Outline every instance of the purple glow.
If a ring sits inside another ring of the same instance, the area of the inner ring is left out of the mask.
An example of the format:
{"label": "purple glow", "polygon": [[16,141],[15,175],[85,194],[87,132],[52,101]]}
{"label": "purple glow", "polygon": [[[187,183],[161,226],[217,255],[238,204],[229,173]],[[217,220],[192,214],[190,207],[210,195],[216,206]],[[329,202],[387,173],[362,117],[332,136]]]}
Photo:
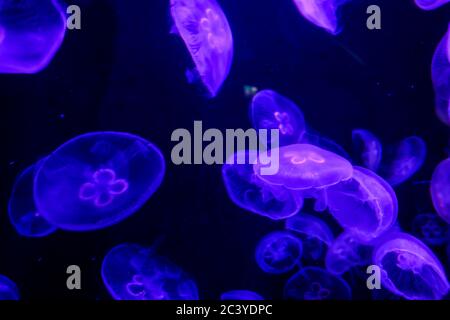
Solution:
{"label": "purple glow", "polygon": [[50,62],[58,50],[64,38],[66,27],[66,20],[65,13],[63,9],[56,0],[30,0],[24,1],[4,0],[0,0],[0,73],[21,73],[25,74],[36,73],[45,68]]}
{"label": "purple glow", "polygon": [[19,300],[20,298],[19,291],[15,283],[5,276],[1,275],[0,276],[0,301],[6,301]]}
{"label": "purple glow", "polygon": [[440,120],[445,124],[450,125],[450,111],[449,107],[450,97],[450,53],[448,31],[447,32],[437,47],[433,57],[431,69],[435,95],[435,106],[436,112]]}
{"label": "purple glow", "polygon": [[450,223],[450,159],[446,159],[439,164],[436,168],[432,176],[430,187],[431,196],[433,204],[439,216],[443,219],[448,223]]}
{"label": "purple glow", "polygon": [[171,14],[178,32],[184,41],[188,49],[197,68],[197,72],[212,96],[216,96],[227,76],[231,67],[233,56],[233,40],[231,30],[226,17],[219,5],[215,0],[171,0]]}
{"label": "purple glow", "polygon": [[439,7],[444,5],[449,2],[450,2],[450,0],[415,0],[416,5],[420,8],[424,10],[433,10]]}
{"label": "purple glow", "polygon": [[230,291],[226,292],[221,295],[221,300],[240,300],[249,301],[253,300],[255,301],[264,300],[264,298],[260,295],[252,291],[244,290],[233,290],[235,291]]}
{"label": "purple glow", "polygon": [[352,137],[353,145],[355,152],[360,161],[363,166],[375,172],[376,172],[380,164],[382,157],[382,145],[378,138],[375,135],[368,131],[363,129],[355,129],[352,133]]}
{"label": "purple glow", "polygon": [[134,213],[145,203],[158,188],[162,181],[165,170],[165,166],[162,154],[154,145],[142,138],[126,133],[104,132],[97,132],[79,136],[65,143],[43,161],[36,175],[34,189],[36,206],[41,214],[51,223],[63,229],[75,231],[85,231],[103,228],[117,223]]}

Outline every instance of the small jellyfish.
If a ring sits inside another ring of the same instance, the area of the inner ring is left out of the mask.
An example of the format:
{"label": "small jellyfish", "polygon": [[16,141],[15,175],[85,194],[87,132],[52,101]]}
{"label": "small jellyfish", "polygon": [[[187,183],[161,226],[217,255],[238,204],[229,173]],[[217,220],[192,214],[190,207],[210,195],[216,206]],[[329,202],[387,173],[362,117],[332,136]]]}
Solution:
{"label": "small jellyfish", "polygon": [[198,300],[198,290],[194,281],[179,267],[164,257],[156,255],[152,248],[147,248],[134,244],[122,244],[111,249],[105,257],[102,264],[102,278],[104,283],[112,297],[116,300]]}
{"label": "small jellyfish", "polygon": [[246,290],[233,290],[235,291],[230,291],[226,292],[221,295],[221,300],[242,300],[251,301],[251,300],[255,301],[264,300],[262,296],[255,292]]}
{"label": "small jellyfish", "polygon": [[370,170],[359,167],[354,167],[353,175],[352,179],[331,187],[327,189],[328,204],[330,212],[343,228],[350,231],[361,240],[366,241],[370,241],[378,237],[388,230],[393,227],[396,221],[398,212],[398,204],[396,195],[391,186],[385,181]]}
{"label": "small jellyfish", "polygon": [[352,133],[352,137],[353,145],[356,156],[360,159],[360,163],[365,167],[375,172],[377,171],[381,161],[382,157],[382,145],[379,139],[372,133],[366,130],[362,129],[355,129]]}
{"label": "small jellyfish", "polygon": [[79,136],[65,143],[43,160],[35,176],[34,189],[35,202],[39,213],[52,224],[62,229],[76,231],[85,231],[103,228],[117,223],[139,210],[161,184],[165,170],[165,164],[161,152],[152,144],[144,139],[127,133],[109,132],[96,132]]}
{"label": "small jellyfish", "polygon": [[239,164],[238,160],[241,157],[250,159],[252,154],[256,156],[256,151],[241,151],[232,156],[233,161],[229,160],[222,168],[222,174],[225,186],[229,196],[234,203],[240,207],[251,212],[276,220],[287,218],[296,214],[303,207],[303,202],[301,198],[296,197],[288,190],[283,187],[272,186],[264,182],[255,175],[252,164]]}
{"label": "small jellyfish", "polygon": [[415,217],[412,224],[412,228],[413,232],[416,236],[427,244],[433,246],[440,246],[445,244],[449,239],[448,224],[444,221],[436,214],[428,214],[420,214]]}
{"label": "small jellyfish", "polygon": [[450,2],[450,0],[415,0],[416,5],[420,8],[424,10],[433,10],[439,7],[444,5],[449,2]]}
{"label": "small jellyfish", "polygon": [[443,267],[440,262],[429,248],[417,239],[410,235],[399,233],[393,233],[382,242],[378,244],[374,250],[373,257],[373,263],[381,268],[381,273],[382,277],[381,282],[382,286],[388,289],[392,292],[406,299],[413,300],[439,300],[446,295],[449,289],[449,285]]}
{"label": "small jellyfish", "polygon": [[39,163],[24,170],[17,178],[12,191],[8,206],[9,217],[12,224],[20,235],[28,237],[44,237],[54,232],[58,229],[49,223],[37,210],[35,204],[33,192],[33,186],[36,169],[39,165]]}
{"label": "small jellyfish", "polygon": [[348,284],[341,278],[332,274],[321,268],[313,267],[307,267],[302,269],[290,278],[287,282],[284,288],[284,298],[291,300],[351,300],[351,290]]}
{"label": "small jellyfish", "polygon": [[222,85],[229,73],[231,67],[233,56],[233,40],[231,30],[225,15],[218,3],[214,0],[171,0],[171,14],[178,32],[184,41],[189,51],[196,66],[196,72],[208,90],[212,97],[216,96]]}
{"label": "small jellyfish", "polygon": [[4,300],[2,301],[8,300],[12,301],[13,300],[19,300],[20,298],[19,291],[15,283],[5,276],[1,275],[0,276],[0,300]]}
{"label": "small jellyfish", "polygon": [[20,73],[24,74],[37,73],[46,67],[50,62],[58,50],[64,38],[66,27],[66,19],[64,10],[56,0],[26,0],[22,1],[10,0],[0,0],[0,73]]}
{"label": "small jellyfish", "polygon": [[265,273],[280,274],[288,272],[297,266],[301,258],[303,249],[301,240],[290,233],[285,231],[277,231],[269,234],[260,241],[256,249],[255,256],[258,265]]}
{"label": "small jellyfish", "polygon": [[445,124],[450,125],[450,63],[449,32],[447,32],[436,48],[433,58],[431,67],[433,84],[435,93],[435,109],[439,119]]}
{"label": "small jellyfish", "polygon": [[264,90],[257,93],[253,98],[250,110],[253,127],[258,130],[263,129],[271,130],[272,129],[278,129],[280,139],[279,146],[284,146],[297,143],[302,138],[305,131],[305,119],[299,107],[294,103],[285,97],[271,90]]}
{"label": "small jellyfish", "polygon": [[394,150],[380,170],[380,175],[393,186],[397,186],[411,178],[422,166],[424,164],[427,152],[426,143],[420,137],[412,136],[401,141],[394,149]]}
{"label": "small jellyfish", "polygon": [[440,217],[448,223],[450,223],[450,159],[446,159],[439,164],[436,168],[432,176],[430,187],[431,196],[433,204],[436,210]]}

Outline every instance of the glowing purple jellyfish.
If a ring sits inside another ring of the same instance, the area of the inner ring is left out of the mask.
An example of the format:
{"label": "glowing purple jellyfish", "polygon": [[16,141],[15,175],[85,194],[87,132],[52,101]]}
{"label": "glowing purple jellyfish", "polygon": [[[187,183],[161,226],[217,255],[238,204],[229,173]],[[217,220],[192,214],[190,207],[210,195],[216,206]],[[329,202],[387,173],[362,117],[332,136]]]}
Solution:
{"label": "glowing purple jellyfish", "polygon": [[413,233],[420,239],[428,245],[433,246],[437,246],[444,245],[450,239],[449,228],[448,224],[444,221],[437,215],[432,213],[424,213],[416,216],[413,221],[412,226]]}
{"label": "glowing purple jellyfish", "polygon": [[19,291],[15,283],[5,276],[1,275],[0,276],[0,300],[7,301],[15,300],[19,300],[20,298]]}
{"label": "glowing purple jellyfish", "polygon": [[348,284],[341,278],[330,273],[323,269],[314,267],[307,267],[302,269],[290,278],[287,282],[284,288],[284,298],[291,300],[351,300],[351,290]]}
{"label": "glowing purple jellyfish", "polygon": [[351,157],[344,148],[330,138],[324,136],[312,128],[308,128],[303,137],[299,142],[303,144],[310,144],[331,152],[336,154],[350,161]]}
{"label": "glowing purple jellyfish", "polygon": [[35,204],[33,190],[33,186],[36,168],[39,164],[26,168],[17,178],[12,191],[8,206],[9,217],[12,224],[18,233],[23,236],[32,237],[44,237],[54,232],[58,229],[41,216],[37,210]]}
{"label": "glowing purple jellyfish", "polygon": [[264,90],[257,93],[253,98],[250,111],[253,127],[258,130],[263,129],[278,129],[280,139],[279,146],[284,146],[297,143],[302,138],[305,131],[305,119],[299,107],[294,103],[285,97],[271,90]]}
{"label": "glowing purple jellyfish", "polygon": [[435,106],[436,112],[440,120],[445,124],[450,125],[450,61],[449,32],[447,32],[437,47],[433,57],[431,69],[435,95]]}
{"label": "glowing purple jellyfish", "polygon": [[66,19],[64,10],[56,0],[26,0],[22,1],[6,0],[0,0],[0,73],[21,73],[26,74],[39,72],[48,65],[58,50],[64,38],[66,27]]}
{"label": "glowing purple jellyfish", "polygon": [[35,201],[39,212],[52,224],[63,229],[77,231],[85,231],[103,228],[117,223],[134,213],[144,204],[157,189],[161,183],[165,172],[165,164],[161,152],[152,144],[144,139],[127,133],[107,132],[97,132],[79,136],[65,143],[44,160],[36,174],[34,186]]}
{"label": "glowing purple jellyfish", "polygon": [[431,196],[433,204],[439,216],[443,219],[448,223],[450,223],[450,159],[446,159],[439,164],[436,168],[432,176],[430,187]]}
{"label": "glowing purple jellyfish", "polygon": [[256,249],[255,256],[258,265],[265,273],[280,274],[285,273],[290,271],[296,267],[300,261],[303,249],[301,240],[290,233],[285,231],[277,231],[269,234],[260,241]]}
{"label": "glowing purple jellyfish", "polygon": [[229,291],[222,294],[221,296],[221,300],[237,300],[254,301],[265,300],[262,296],[255,292],[246,290],[232,290],[234,291]]}
{"label": "glowing purple jellyfish", "polygon": [[209,91],[212,97],[216,96],[227,76],[231,67],[233,56],[233,40],[231,30],[226,17],[219,5],[215,0],[171,0],[171,14],[178,32],[184,41],[191,55],[196,66],[196,71],[200,76],[204,84]]}
{"label": "glowing purple jellyfish", "polygon": [[373,263],[380,267],[382,277],[381,284],[392,292],[409,300],[439,300],[449,291],[449,285],[443,267],[432,251],[416,238],[407,234],[395,233],[376,246],[373,255]]}
{"label": "glowing purple jellyfish", "polygon": [[420,8],[424,10],[433,10],[449,2],[450,2],[450,0],[415,0],[416,5]]}
{"label": "glowing purple jellyfish", "polygon": [[156,255],[152,248],[145,248],[139,245],[133,244],[122,244],[111,249],[105,257],[102,264],[102,278],[104,283],[112,297],[116,300],[198,300],[198,290],[194,281],[179,267],[174,264],[164,257]]}
{"label": "glowing purple jellyfish", "polygon": [[382,145],[378,138],[372,133],[366,130],[362,129],[355,129],[352,133],[353,146],[356,154],[360,161],[363,166],[375,172],[376,172],[380,164],[382,157]]}

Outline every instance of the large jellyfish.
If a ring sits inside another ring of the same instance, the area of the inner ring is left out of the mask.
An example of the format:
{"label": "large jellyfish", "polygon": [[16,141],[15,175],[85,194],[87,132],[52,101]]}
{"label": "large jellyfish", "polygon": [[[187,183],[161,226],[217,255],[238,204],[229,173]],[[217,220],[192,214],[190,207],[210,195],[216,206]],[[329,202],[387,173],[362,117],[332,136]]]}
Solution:
{"label": "large jellyfish", "polygon": [[420,214],[415,217],[412,224],[413,233],[420,239],[430,246],[440,246],[445,244],[449,239],[449,227],[447,223],[441,219],[438,215],[431,213],[423,213],[425,214]]}
{"label": "large jellyfish", "polygon": [[116,300],[198,300],[198,290],[194,281],[179,267],[164,257],[156,255],[152,248],[147,248],[134,244],[122,244],[111,249],[104,259],[102,265],[102,277],[104,283],[112,297]]}
{"label": "large jellyfish", "polygon": [[152,144],[144,139],[127,133],[109,132],[97,132],[79,136],[65,143],[43,161],[36,174],[34,187],[35,201],[39,213],[52,224],[63,229],[77,231],[84,231],[98,229],[115,224],[134,213],[145,203],[161,184],[165,170],[165,164],[161,152]]}
{"label": "large jellyfish", "polygon": [[258,130],[263,129],[278,129],[280,139],[279,146],[284,146],[297,143],[302,138],[305,131],[305,119],[299,107],[294,103],[285,97],[271,90],[264,90],[257,93],[253,98],[250,112],[252,121],[254,128]]}
{"label": "large jellyfish", "polygon": [[222,175],[228,194],[234,203],[246,210],[275,220],[284,219],[294,215],[300,210],[303,205],[302,199],[294,196],[291,192],[283,187],[273,186],[264,182],[256,176],[253,170],[253,165],[249,164],[239,164],[238,159],[241,157],[250,161],[251,155],[256,155],[256,151],[241,151],[232,156],[234,161],[228,160],[226,164],[222,167]]}
{"label": "large jellyfish", "polygon": [[353,232],[354,235],[365,241],[370,241],[378,237],[391,228],[396,222],[398,211],[398,204],[396,195],[391,186],[381,178],[371,171],[367,169],[359,167],[354,167],[353,178],[331,187],[327,189],[327,197],[330,212],[341,225],[345,229]]}
{"label": "large jellyfish", "polygon": [[66,27],[66,19],[64,9],[59,5],[57,0],[25,0],[21,1],[11,0],[0,0],[0,73],[22,73],[26,74],[39,72],[48,65],[59,48],[64,38]]}
{"label": "large jellyfish", "polygon": [[222,85],[229,73],[231,67],[233,56],[233,40],[231,30],[226,17],[218,3],[214,0],[171,0],[171,14],[177,30],[184,41],[191,55],[196,66],[196,71],[211,95],[216,96]]}
{"label": "large jellyfish", "polygon": [[425,10],[433,10],[449,2],[450,2],[450,0],[415,0],[416,5],[422,9]]}
{"label": "large jellyfish", "polygon": [[33,186],[36,167],[39,163],[24,170],[17,178],[12,191],[8,206],[9,217],[12,224],[20,235],[31,237],[41,237],[46,236],[54,232],[57,228],[44,219],[41,214],[37,210],[35,204],[33,192]]}
{"label": "large jellyfish", "polygon": [[433,204],[439,216],[443,219],[448,223],[450,223],[450,158],[441,162],[436,168],[432,176],[430,187],[431,196]]}
{"label": "large jellyfish", "polygon": [[19,300],[20,298],[19,291],[15,283],[5,276],[1,275],[0,276],[0,300]]}
{"label": "large jellyfish", "polygon": [[299,271],[288,280],[284,288],[284,298],[291,300],[351,300],[351,290],[348,284],[341,278],[330,273],[323,269],[315,267],[306,267]]}
{"label": "large jellyfish", "polygon": [[262,296],[255,292],[246,290],[232,290],[234,291],[229,291],[222,294],[221,296],[221,300],[245,300],[249,301],[252,300],[256,301],[265,299]]}
{"label": "large jellyfish", "polygon": [[260,241],[256,249],[255,256],[258,265],[265,273],[280,274],[285,273],[290,271],[296,267],[300,261],[303,249],[301,240],[290,233],[286,231],[277,231],[269,234]]}
{"label": "large jellyfish", "polygon": [[380,267],[382,277],[381,281],[382,285],[394,293],[407,299],[414,300],[438,300],[445,296],[449,289],[449,285],[443,267],[432,251],[416,238],[407,234],[397,233],[393,233],[382,242],[374,249],[373,258],[373,263]]}
{"label": "large jellyfish", "polygon": [[354,150],[357,156],[360,160],[359,162],[365,167],[375,172],[376,172],[380,164],[382,157],[382,145],[380,141],[374,134],[367,130],[361,129],[355,129],[352,133],[352,138]]}
{"label": "large jellyfish", "polygon": [[432,77],[435,94],[435,106],[436,112],[440,120],[445,124],[450,125],[450,62],[449,33],[448,31],[438,45],[435,51],[432,62]]}

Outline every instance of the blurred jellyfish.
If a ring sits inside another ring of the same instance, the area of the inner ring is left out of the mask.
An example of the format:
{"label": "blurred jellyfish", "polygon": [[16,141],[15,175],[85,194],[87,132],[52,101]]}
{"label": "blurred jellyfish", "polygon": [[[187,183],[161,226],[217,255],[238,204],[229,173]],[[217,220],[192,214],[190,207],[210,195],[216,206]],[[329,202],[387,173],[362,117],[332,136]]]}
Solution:
{"label": "blurred jellyfish", "polygon": [[233,42],[231,30],[226,17],[219,5],[215,0],[171,0],[171,14],[178,32],[184,41],[189,51],[196,66],[196,72],[200,77],[206,87],[209,91],[212,97],[216,96],[220,88],[228,75],[231,67],[233,56]]}
{"label": "blurred jellyfish", "polygon": [[19,291],[15,283],[5,276],[1,275],[0,276],[0,300],[19,300],[20,298]]}
{"label": "blurred jellyfish", "polygon": [[83,231],[99,229],[115,224],[134,213],[145,203],[161,184],[165,169],[164,159],[160,151],[152,144],[144,139],[127,133],[107,132],[97,132],[79,136],[65,143],[43,161],[36,174],[34,190],[36,204],[38,211],[52,224],[63,229],[77,231]]}
{"label": "blurred jellyfish", "polygon": [[375,172],[376,172],[380,164],[382,157],[382,145],[378,138],[372,133],[366,130],[362,129],[355,129],[352,133],[353,146],[356,156],[360,159],[360,163],[365,167]]}
{"label": "blurred jellyfish", "polygon": [[436,168],[432,176],[430,187],[431,196],[433,204],[439,216],[443,219],[448,223],[450,223],[450,159],[446,159],[439,164]]}
{"label": "blurred jellyfish", "polygon": [[324,29],[330,33],[334,35],[338,34],[341,30],[338,20],[338,11],[340,6],[350,1],[351,0],[293,0],[302,15],[308,20],[317,26]]}
{"label": "blurred jellyfish", "polygon": [[303,253],[302,255],[304,260],[308,262],[315,262],[324,257],[328,246],[334,241],[334,237],[329,227],[320,219],[308,214],[302,212],[297,215],[286,220],[285,227],[288,230],[293,232],[300,237],[302,241]]}
{"label": "blurred jellyfish", "polygon": [[291,300],[351,300],[351,290],[348,284],[341,278],[332,274],[321,268],[311,267],[307,267],[302,269],[290,278],[287,282],[284,288],[284,298]]}
{"label": "blurred jellyfish", "polygon": [[448,293],[449,285],[444,270],[440,262],[428,247],[417,239],[407,234],[393,233],[382,242],[374,249],[373,262],[381,268],[382,274],[381,284],[392,292],[409,300],[439,300]]}
{"label": "blurred jellyfish", "polygon": [[285,273],[290,271],[296,267],[300,261],[303,249],[301,240],[290,233],[285,231],[277,231],[269,234],[260,241],[256,249],[255,255],[258,266],[266,273],[279,274]]}
{"label": "blurred jellyfish", "polygon": [[222,169],[223,180],[229,196],[235,204],[244,209],[252,212],[275,220],[287,218],[294,215],[300,210],[303,205],[302,199],[297,197],[283,187],[272,186],[264,182],[256,176],[253,170],[253,165],[249,164],[239,164],[238,159],[241,157],[250,159],[252,154],[256,156],[256,151],[241,151],[232,156],[233,162],[229,159]]}
{"label": "blurred jellyfish", "polygon": [[367,169],[359,167],[354,167],[353,178],[331,187],[327,189],[327,197],[330,212],[343,228],[350,231],[361,240],[370,241],[378,237],[395,225],[397,217],[398,209],[397,197],[391,186],[373,172]]}
{"label": "blurred jellyfish", "polygon": [[348,160],[352,160],[351,159],[350,155],[345,151],[343,147],[342,147],[334,141],[324,136],[312,128],[308,128],[303,137],[299,142],[303,144],[311,144],[336,154]]}
{"label": "blurred jellyfish", "polygon": [[416,5],[422,9],[425,10],[432,10],[444,5],[445,4],[449,2],[450,2],[450,0],[415,0]]}
{"label": "blurred jellyfish", "polygon": [[432,77],[435,94],[435,104],[436,112],[440,120],[445,124],[450,125],[450,60],[449,35],[448,37],[449,32],[447,32],[437,47],[432,60]]}
{"label": "blurred jellyfish", "polygon": [[7,0],[0,0],[0,73],[22,73],[26,74],[39,72],[48,65],[59,48],[64,38],[66,27],[66,19],[64,9],[59,5],[57,0],[27,0],[23,1]]}
{"label": "blurred jellyfish", "polygon": [[285,97],[271,90],[264,90],[257,93],[252,100],[250,114],[251,112],[251,118],[254,128],[258,130],[263,129],[278,129],[280,138],[279,145],[284,146],[297,143],[302,138],[305,131],[305,119],[299,107],[294,103]]}
{"label": "blurred jellyfish", "polygon": [[8,206],[9,217],[12,224],[18,233],[23,236],[32,237],[44,237],[54,232],[58,229],[45,220],[36,208],[33,193],[33,186],[36,168],[39,164],[26,168],[17,178],[12,191]]}
{"label": "blurred jellyfish", "polygon": [[434,214],[418,214],[414,219],[412,224],[412,228],[413,232],[416,236],[427,244],[433,246],[438,246],[443,245],[449,240],[448,225],[447,223],[440,219],[438,215]]}
{"label": "blurred jellyfish", "polygon": [[425,142],[420,137],[412,136],[414,137],[409,137],[401,141],[395,148],[393,153],[380,170],[380,175],[384,177],[386,181],[390,183],[392,186],[396,186],[406,181],[414,175],[422,166],[425,161],[427,150]]}
{"label": "blurred jellyfish", "polygon": [[260,300],[264,300],[264,298],[260,295],[252,291],[244,290],[233,290],[235,291],[230,291],[226,292],[221,295],[221,300],[256,300],[254,301]]}
{"label": "blurred jellyfish", "polygon": [[111,249],[105,257],[102,264],[102,278],[104,283],[112,297],[116,300],[198,300],[198,290],[194,281],[179,267],[174,264],[164,257],[156,255],[152,248],[145,248],[139,245],[133,244],[122,244]]}

